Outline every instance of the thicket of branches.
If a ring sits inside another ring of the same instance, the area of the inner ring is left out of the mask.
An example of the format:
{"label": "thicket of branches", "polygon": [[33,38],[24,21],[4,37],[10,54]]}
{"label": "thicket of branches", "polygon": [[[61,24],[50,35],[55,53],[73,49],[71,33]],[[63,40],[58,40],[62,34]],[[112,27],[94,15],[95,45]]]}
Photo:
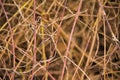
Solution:
{"label": "thicket of branches", "polygon": [[120,0],[0,0],[0,80],[119,80],[120,78],[120,30]]}

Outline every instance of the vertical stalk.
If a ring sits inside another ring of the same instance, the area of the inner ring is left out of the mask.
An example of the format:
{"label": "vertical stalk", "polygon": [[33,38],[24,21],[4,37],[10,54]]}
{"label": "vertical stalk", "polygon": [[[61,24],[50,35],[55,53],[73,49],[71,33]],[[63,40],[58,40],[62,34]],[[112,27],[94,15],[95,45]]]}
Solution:
{"label": "vertical stalk", "polygon": [[34,36],[33,34],[34,41],[33,54],[34,52],[33,57],[33,67],[32,76],[31,80],[35,79],[34,78],[34,66],[36,63],[36,31],[37,27],[36,22],[36,14],[35,16],[36,12],[36,0],[34,0],[34,12],[33,16],[34,20]]}
{"label": "vertical stalk", "polygon": [[[68,56],[69,51],[71,43],[74,30],[77,22],[80,11],[82,5],[82,1],[84,0],[80,0],[80,1],[77,12],[76,13],[75,19],[72,27],[71,33],[69,39],[67,48],[65,53],[65,57],[66,57]],[[64,63],[61,76],[61,80],[63,80],[63,78],[65,71],[67,60],[66,58],[64,59]]]}
{"label": "vertical stalk", "polygon": [[[44,37],[44,23],[42,23],[43,25],[41,27],[42,41],[42,57],[44,61],[44,65],[46,68],[46,55],[45,50]],[[48,80],[48,75],[46,71],[45,76],[45,80]]]}
{"label": "vertical stalk", "polygon": [[[15,68],[15,47],[13,34],[12,28],[8,17],[7,14],[7,12],[6,12],[4,7],[2,1],[0,0],[0,4],[2,8],[5,15],[6,19],[8,22],[8,27],[10,31],[10,37],[12,40],[12,48],[13,60],[13,72]],[[11,77],[11,80],[15,80],[14,79],[15,74],[14,71]]]}
{"label": "vertical stalk", "polygon": [[105,23],[105,19],[103,19],[104,25],[104,80],[106,80],[106,34]]}

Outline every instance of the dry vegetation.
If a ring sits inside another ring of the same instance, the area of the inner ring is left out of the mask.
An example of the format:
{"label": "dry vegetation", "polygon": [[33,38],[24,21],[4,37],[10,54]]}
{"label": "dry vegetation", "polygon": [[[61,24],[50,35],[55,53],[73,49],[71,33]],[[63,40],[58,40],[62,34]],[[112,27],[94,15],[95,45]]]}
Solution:
{"label": "dry vegetation", "polygon": [[120,0],[0,0],[0,80],[120,80],[120,31],[119,33],[120,27]]}

